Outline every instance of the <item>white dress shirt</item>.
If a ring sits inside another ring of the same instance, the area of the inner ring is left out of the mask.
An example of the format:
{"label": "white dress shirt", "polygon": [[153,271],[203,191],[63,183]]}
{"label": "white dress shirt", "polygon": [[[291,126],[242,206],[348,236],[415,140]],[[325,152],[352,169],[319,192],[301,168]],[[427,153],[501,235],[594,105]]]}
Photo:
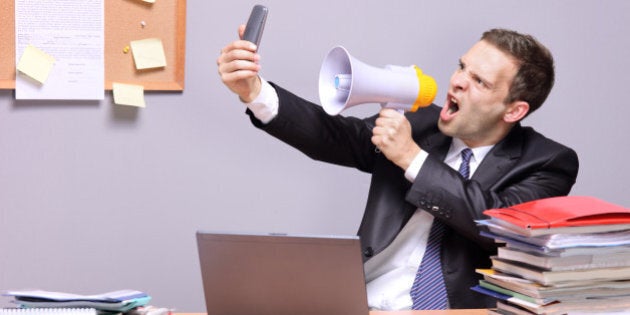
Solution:
{"label": "white dress shirt", "polygon": [[[416,211],[391,244],[381,252],[373,257],[364,264],[364,269],[366,280],[368,302],[370,309],[385,310],[406,310],[411,309],[412,303],[410,292],[417,270],[424,254],[430,229],[433,222],[433,216],[421,209]],[[266,81],[261,78],[262,84],[261,91],[256,99],[246,105],[262,123],[268,123],[278,114],[279,100],[274,88]],[[462,161],[460,151],[467,147],[460,139],[454,138],[444,161],[448,165],[457,170]],[[414,181],[428,155],[425,151],[420,151],[406,171],[405,176],[410,182]],[[483,159],[493,146],[472,148],[473,154],[470,163],[470,171],[471,177]]]}
{"label": "white dress shirt", "polygon": [[[412,300],[409,293],[415,278],[417,270],[421,262],[426,248],[428,236],[433,222],[433,216],[425,211],[418,209],[389,246],[384,250],[366,262],[364,266],[366,278],[369,308],[380,310],[411,310]],[[462,160],[460,152],[467,146],[459,139],[454,138],[444,161],[449,166],[454,169],[458,169]],[[428,154],[421,150],[405,173],[405,177],[413,183]],[[471,177],[480,163],[493,146],[485,146],[472,149],[473,153],[469,166]]]}

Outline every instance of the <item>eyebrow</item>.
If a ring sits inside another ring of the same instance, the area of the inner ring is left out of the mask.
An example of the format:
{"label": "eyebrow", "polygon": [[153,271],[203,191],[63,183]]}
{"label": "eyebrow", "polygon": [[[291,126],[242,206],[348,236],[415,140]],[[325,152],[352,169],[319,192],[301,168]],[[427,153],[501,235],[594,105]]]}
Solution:
{"label": "eyebrow", "polygon": [[[484,77],[473,71],[474,72],[469,72],[469,73],[473,79],[478,79],[482,81],[489,89],[494,89],[495,84]],[[466,63],[461,59],[463,58],[459,58],[459,63],[461,68],[465,69]]]}

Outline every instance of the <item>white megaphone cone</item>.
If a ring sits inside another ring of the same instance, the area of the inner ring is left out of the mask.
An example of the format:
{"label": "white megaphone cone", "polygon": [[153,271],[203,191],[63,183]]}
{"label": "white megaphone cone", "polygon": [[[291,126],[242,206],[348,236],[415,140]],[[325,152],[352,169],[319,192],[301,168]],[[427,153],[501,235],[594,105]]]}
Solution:
{"label": "white megaphone cone", "polygon": [[388,66],[384,68],[377,68],[366,64],[352,57],[344,47],[336,46],[328,53],[320,69],[319,84],[319,91],[320,101],[325,111],[330,115],[336,115],[347,108],[360,104],[371,103],[379,103],[384,107],[407,111],[415,111],[419,108],[427,106],[431,104],[437,92],[437,84],[433,78],[425,74],[416,66],[405,67],[397,66]]}

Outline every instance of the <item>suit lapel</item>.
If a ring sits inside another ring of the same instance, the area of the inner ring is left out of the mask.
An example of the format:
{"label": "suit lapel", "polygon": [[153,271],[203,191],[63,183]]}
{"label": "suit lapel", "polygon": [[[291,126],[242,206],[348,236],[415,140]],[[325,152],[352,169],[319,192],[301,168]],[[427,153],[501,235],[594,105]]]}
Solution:
{"label": "suit lapel", "polygon": [[[477,181],[484,187],[490,187],[506,174],[518,160],[521,155],[522,133],[522,127],[518,123],[512,129],[505,138],[496,145],[486,156],[473,175],[471,179]],[[439,132],[423,139],[420,143],[422,149],[434,155],[440,160],[444,160],[453,139]]]}
{"label": "suit lapel", "polygon": [[488,153],[473,175],[471,179],[477,181],[484,187],[490,187],[494,184],[508,172],[518,160],[521,155],[522,131],[520,124],[516,124],[505,138],[501,141]]}
{"label": "suit lapel", "polygon": [[436,156],[441,162],[446,158],[452,139],[451,137],[446,136],[440,132],[439,132],[423,139],[420,144],[421,148],[425,151]]}

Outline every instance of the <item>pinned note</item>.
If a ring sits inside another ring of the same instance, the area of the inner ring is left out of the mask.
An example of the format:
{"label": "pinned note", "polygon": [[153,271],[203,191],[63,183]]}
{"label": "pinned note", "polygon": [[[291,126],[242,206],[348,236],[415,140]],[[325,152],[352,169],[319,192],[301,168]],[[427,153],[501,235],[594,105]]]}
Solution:
{"label": "pinned note", "polygon": [[17,65],[17,70],[23,73],[44,85],[52,69],[56,59],[43,51],[37,48],[32,45],[28,45],[25,49]]}
{"label": "pinned note", "polygon": [[150,39],[137,40],[130,43],[136,68],[139,70],[144,69],[164,67],[166,66],[166,60],[161,39],[155,38],[148,38]]}
{"label": "pinned note", "polygon": [[118,105],[124,105],[140,107],[145,108],[144,89],[142,85],[126,84],[113,82],[113,91],[114,103]]}

